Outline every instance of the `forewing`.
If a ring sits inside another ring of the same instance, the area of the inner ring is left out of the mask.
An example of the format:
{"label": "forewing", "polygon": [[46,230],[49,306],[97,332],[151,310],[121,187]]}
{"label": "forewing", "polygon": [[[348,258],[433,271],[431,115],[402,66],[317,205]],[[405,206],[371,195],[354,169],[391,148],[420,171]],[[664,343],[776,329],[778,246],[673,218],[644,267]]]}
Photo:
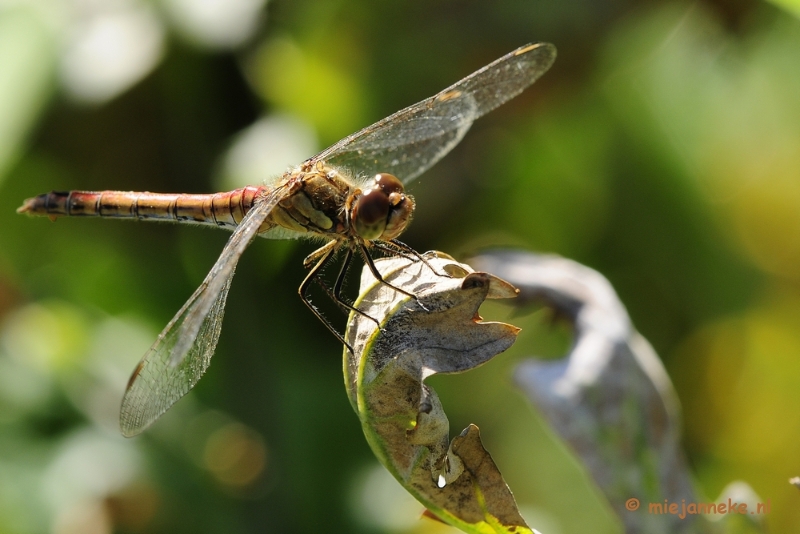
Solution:
{"label": "forewing", "polygon": [[123,435],[130,437],[141,432],[165,412],[195,385],[208,367],[219,338],[227,295],[239,258],[256,235],[263,222],[283,195],[285,187],[277,187],[261,200],[249,211],[228,241],[220,256],[203,282],[164,329],[133,372],[121,404],[120,427]]}
{"label": "forewing", "polygon": [[333,166],[349,168],[353,172],[371,174],[389,172],[399,177],[403,183],[408,183],[430,167],[445,155],[462,139],[474,120],[494,109],[519,94],[547,71],[555,60],[556,48],[548,43],[537,43],[524,46],[496,60],[434,96],[402,110],[338,142],[314,157],[311,161],[322,160]]}

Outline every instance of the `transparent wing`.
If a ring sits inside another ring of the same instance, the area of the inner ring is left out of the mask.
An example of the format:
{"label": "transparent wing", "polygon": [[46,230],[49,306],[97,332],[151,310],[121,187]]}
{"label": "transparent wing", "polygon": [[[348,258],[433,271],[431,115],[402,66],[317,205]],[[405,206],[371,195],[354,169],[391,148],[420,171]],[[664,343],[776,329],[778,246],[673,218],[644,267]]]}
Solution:
{"label": "transparent wing", "polygon": [[408,183],[430,167],[445,155],[459,142],[476,119],[516,96],[533,83],[550,68],[555,59],[557,49],[549,43],[537,43],[524,46],[496,60],[434,96],[402,110],[338,142],[314,157],[310,161],[323,160],[331,165],[348,168],[355,172],[370,174],[387,171],[400,178],[402,182]]}
{"label": "transparent wing", "polygon": [[138,434],[158,418],[195,385],[208,367],[219,338],[227,295],[239,258],[256,235],[263,222],[283,196],[286,187],[277,187],[261,200],[249,211],[228,241],[220,256],[203,282],[168,324],[133,372],[121,404],[120,427],[123,435],[128,437]]}

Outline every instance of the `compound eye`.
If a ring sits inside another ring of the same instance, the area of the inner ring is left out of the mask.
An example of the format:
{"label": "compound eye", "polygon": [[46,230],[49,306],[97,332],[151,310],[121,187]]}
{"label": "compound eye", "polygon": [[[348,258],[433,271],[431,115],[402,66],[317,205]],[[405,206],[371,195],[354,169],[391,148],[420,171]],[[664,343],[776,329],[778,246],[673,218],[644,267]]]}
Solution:
{"label": "compound eye", "polygon": [[379,222],[385,222],[387,216],[390,208],[389,197],[378,191],[373,190],[365,193],[358,199],[357,206],[357,217],[360,222],[367,225],[373,225]]}
{"label": "compound eye", "polygon": [[388,195],[395,193],[403,193],[404,189],[402,184],[398,178],[391,174],[387,173],[378,173],[374,179],[377,186]]}

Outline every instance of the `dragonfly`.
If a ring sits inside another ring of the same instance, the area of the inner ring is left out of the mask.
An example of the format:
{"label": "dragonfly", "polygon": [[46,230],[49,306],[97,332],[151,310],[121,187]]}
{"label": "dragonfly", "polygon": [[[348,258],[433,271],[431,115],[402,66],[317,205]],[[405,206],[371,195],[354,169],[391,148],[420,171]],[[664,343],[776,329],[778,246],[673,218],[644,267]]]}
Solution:
{"label": "dragonfly", "polygon": [[369,255],[374,251],[423,258],[397,239],[409,224],[414,208],[414,199],[403,188],[438,161],[458,144],[475,120],[521,93],[549,69],[556,57],[556,48],[548,43],[532,43],[516,49],[433,96],[397,112],[345,138],[284,173],[271,183],[212,194],[175,194],[115,191],[53,191],[26,200],[17,212],[56,218],[62,216],[86,216],[168,221],[218,226],[234,231],[203,282],[162,331],[132,373],[121,404],[120,429],[127,438],[142,432],[196,385],[208,367],[219,339],[228,291],[239,259],[256,236],[278,239],[308,237],[326,241],[303,261],[309,271],[298,290],[301,300],[344,343],[342,337],[307,298],[310,285],[339,252],[344,252],[341,269],[332,290],[325,288],[338,304],[356,313],[361,313],[340,296],[345,273],[354,255],[360,255],[378,281],[384,282]]}

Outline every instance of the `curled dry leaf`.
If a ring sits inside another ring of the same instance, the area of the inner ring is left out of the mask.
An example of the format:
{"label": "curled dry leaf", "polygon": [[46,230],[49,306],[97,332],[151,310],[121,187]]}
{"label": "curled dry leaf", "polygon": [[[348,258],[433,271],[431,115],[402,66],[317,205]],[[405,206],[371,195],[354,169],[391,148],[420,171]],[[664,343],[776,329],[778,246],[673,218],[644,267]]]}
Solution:
{"label": "curled dry leaf", "polygon": [[377,457],[396,479],[436,517],[468,533],[531,533],[518,511],[513,497],[491,457],[481,444],[478,428],[472,424],[449,444],[449,423],[438,397],[423,381],[432,374],[463,372],[481,365],[512,345],[520,329],[508,324],[482,321],[477,309],[486,298],[508,298],[516,296],[517,290],[506,282],[490,274],[478,272],[441,254],[429,253],[425,255],[428,265],[402,258],[386,258],[375,262],[386,281],[417,296],[415,300],[380,283],[368,272],[361,279],[361,295],[355,306],[371,317],[351,313],[346,339],[354,349],[354,353],[345,350],[345,378],[350,400],[361,421],[366,438]]}
{"label": "curled dry leaf", "polygon": [[[699,500],[693,488],[691,473],[681,446],[680,405],[667,373],[651,345],[635,330],[624,306],[609,281],[598,272],[565,258],[510,250],[499,250],[471,259],[474,264],[505,277],[520,289],[520,298],[515,303],[535,302],[543,304],[571,323],[574,330],[574,340],[568,354],[560,360],[524,359],[515,372],[515,381],[552,427],[571,447],[603,492],[623,524],[626,533],[669,534],[693,534],[715,532],[714,527],[700,514],[687,515],[646,513],[646,503],[691,503]],[[642,509],[633,513],[627,505],[632,497],[642,502]]]}

